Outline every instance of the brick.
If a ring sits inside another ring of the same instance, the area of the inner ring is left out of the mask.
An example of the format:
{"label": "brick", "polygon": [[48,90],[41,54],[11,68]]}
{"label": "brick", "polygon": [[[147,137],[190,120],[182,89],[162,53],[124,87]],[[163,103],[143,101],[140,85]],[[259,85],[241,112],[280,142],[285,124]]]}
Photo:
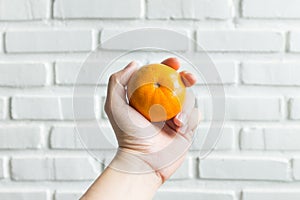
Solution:
{"label": "brick", "polygon": [[0,97],[0,120],[5,119],[7,110],[6,106],[6,102],[5,99]]}
{"label": "brick", "polygon": [[[217,143],[214,149],[217,150],[231,150],[234,148],[235,144],[235,138],[234,131],[233,127],[225,127],[223,128]],[[208,135],[209,127],[202,127],[200,126],[195,133],[193,142],[191,147],[190,150],[211,150],[209,149],[204,149],[203,145]]]}
{"label": "brick", "polygon": [[57,180],[71,181],[76,180],[93,180],[96,176],[100,174],[101,168],[101,164],[89,157],[78,156],[76,157],[27,157],[23,156],[25,157],[13,158],[11,161],[11,175],[13,180],[20,181],[24,180],[28,181]]}
{"label": "brick", "polygon": [[300,32],[298,31],[292,31],[291,33],[290,31],[289,38],[289,51],[292,52],[300,52]]}
{"label": "brick", "polygon": [[244,129],[241,134],[241,145],[242,149],[253,150],[299,150],[300,148],[300,128],[285,128],[275,127],[273,128],[256,128]]}
{"label": "brick", "polygon": [[285,19],[300,18],[300,14],[298,9],[300,5],[299,1],[295,0],[244,0],[242,4],[242,13],[243,17],[252,18],[283,18]]}
{"label": "brick", "polygon": [[90,51],[92,47],[92,31],[88,30],[45,30],[41,31],[12,31],[6,32],[5,42],[6,48],[7,53],[34,53],[65,52],[83,52]]}
{"label": "brick", "polygon": [[211,191],[213,192],[207,191],[190,191],[170,190],[166,191],[168,190],[164,191],[159,191],[154,198],[154,200],[162,200],[166,199],[179,200],[184,199],[195,200],[199,200],[203,199],[203,200],[207,199],[212,200],[235,200],[235,196],[233,192]]}
{"label": "brick", "polygon": [[101,164],[99,163],[95,160],[90,157],[64,157],[66,158],[60,157],[62,158],[55,158],[54,162],[55,170],[55,180],[93,180],[100,174],[101,170]]}
{"label": "brick", "polygon": [[273,127],[275,128],[267,128],[264,130],[265,136],[265,149],[268,150],[300,150],[300,128],[277,128]]}
{"label": "brick", "polygon": [[289,103],[290,109],[289,117],[290,119],[299,120],[300,118],[300,98],[292,98]]}
{"label": "brick", "polygon": [[19,157],[17,158],[13,158],[11,161],[11,175],[12,179],[17,181],[26,180],[36,180],[34,181],[43,180],[52,180],[54,175],[53,165],[53,161],[51,158],[47,158],[43,157],[44,158],[32,157]]}
{"label": "brick", "polygon": [[251,120],[262,121],[279,120],[281,117],[280,107],[281,103],[281,99],[277,97],[246,97],[243,96],[239,97],[228,97],[226,100],[226,107],[225,111],[227,119],[236,120],[246,120],[244,121]]}
{"label": "brick", "polygon": [[264,150],[265,148],[264,130],[261,128],[243,128],[240,134],[240,148],[243,150]]}
{"label": "brick", "polygon": [[197,30],[197,41],[199,46],[198,50],[203,51],[201,50],[216,52],[278,52],[284,50],[284,38],[283,34],[279,32],[267,31],[243,30],[223,30],[225,31],[219,30]]}
{"label": "brick", "polygon": [[0,20],[33,20],[49,18],[47,17],[50,16],[50,1],[48,0],[0,0]]}
{"label": "brick", "polygon": [[152,0],[147,2],[147,17],[150,19],[170,19],[168,18],[175,19],[203,19],[207,18],[216,19],[227,19],[231,18],[233,14],[232,5],[232,1],[228,0],[213,0],[209,1],[205,0],[190,0],[186,1],[180,0],[171,1],[165,0]]}
{"label": "brick", "polygon": [[47,70],[45,64],[35,63],[0,63],[0,85],[3,86],[19,87],[26,86],[43,86],[46,84],[47,78]]}
{"label": "brick", "polygon": [[242,194],[243,200],[255,200],[259,199],[268,200],[287,200],[285,199],[294,200],[298,200],[300,197],[300,192],[296,190],[280,188],[280,190],[268,189],[263,190],[259,189],[243,190]]}
{"label": "brick", "polygon": [[193,176],[192,170],[193,160],[191,157],[187,157],[183,163],[182,164],[171,177],[170,180],[178,180],[191,179]]}
{"label": "brick", "polygon": [[59,127],[54,127],[51,132],[50,140],[50,144],[51,148],[56,149],[81,149],[85,148],[92,149],[99,149],[103,150],[108,149],[115,149],[118,145],[115,138],[112,128],[108,127],[102,127],[82,126],[78,126],[76,131],[73,126],[61,126]]}
{"label": "brick", "polygon": [[199,166],[199,170],[200,178],[209,179],[221,179],[244,180],[261,180],[284,181],[289,181],[289,165],[288,160],[284,159],[277,158],[263,157],[257,157],[253,158],[242,156],[244,157],[230,157],[226,158],[222,157],[218,158],[208,158],[201,160]]}
{"label": "brick", "polygon": [[[280,97],[272,96],[233,96],[229,96],[225,98],[225,116],[227,120],[250,121],[254,120],[257,121],[275,121],[281,119],[281,106],[282,100]],[[197,96],[197,104],[202,116],[201,116],[204,121],[210,121],[212,118],[212,113],[213,109],[212,106],[211,98],[206,96]]]}
{"label": "brick", "polygon": [[[15,119],[21,119],[44,120],[63,120],[61,119],[69,120],[73,119],[73,110],[72,97],[65,97],[43,96],[15,96],[12,100],[12,117]],[[79,105],[78,107],[83,107],[81,111],[75,115],[77,119],[92,119],[95,117],[94,110],[94,106],[86,106],[89,105],[94,105],[93,98],[83,97],[79,97],[74,104]]]}
{"label": "brick", "polygon": [[189,46],[190,40],[188,36],[188,31],[184,30],[171,30],[151,28],[144,28],[140,29],[129,31],[131,30],[110,29],[106,29],[102,30],[100,40],[102,49],[117,50],[130,50],[138,48],[142,48],[146,47],[149,48],[154,47],[158,52],[157,48],[171,50],[180,51],[184,51],[188,50]]}
{"label": "brick", "polygon": [[293,165],[292,163],[293,169],[293,175],[294,179],[299,180],[300,180],[300,160],[298,157],[297,159],[293,159]]}
{"label": "brick", "polygon": [[0,126],[0,149],[36,149],[41,148],[43,144],[41,132],[41,127],[35,126],[9,126],[3,125],[5,126]]}
{"label": "brick", "polygon": [[219,80],[217,75],[210,77],[210,80],[206,80],[207,77],[203,76],[201,72],[203,66],[207,66],[208,68],[208,64],[199,62],[200,63],[193,63],[193,64],[197,69],[191,67],[189,68],[184,68],[184,63],[180,70],[186,70],[194,74],[197,78],[197,84],[233,84],[237,83],[238,77],[238,71],[237,73],[238,67],[238,63],[233,61],[216,61],[212,67],[215,67],[221,79],[221,81]]}
{"label": "brick", "polygon": [[277,63],[271,62],[265,63],[250,62],[246,63],[243,63],[242,68],[242,81],[244,84],[265,85],[291,86],[298,86],[300,85],[300,81],[298,77],[297,76],[300,72],[300,64],[298,63]]}
{"label": "brick", "polygon": [[69,200],[80,199],[80,198],[83,194],[85,192],[73,191],[56,191],[55,194],[55,200]]}
{"label": "brick", "polygon": [[0,193],[0,199],[3,200],[40,200],[48,200],[48,196],[47,191],[43,191],[29,190],[30,191],[20,190],[15,189],[13,190],[1,190]]}
{"label": "brick", "polygon": [[97,18],[128,19],[132,19],[139,18],[143,16],[143,1],[139,0],[129,0],[125,1],[111,0],[89,0],[91,1],[79,0],[74,1],[72,0],[56,0],[54,3],[54,17],[57,18],[69,19],[78,18]]}
{"label": "brick", "polygon": [[4,162],[3,158],[0,158],[0,180],[4,178]]}
{"label": "brick", "polygon": [[[95,85],[99,80],[99,84],[107,84],[108,82],[109,75],[120,70],[126,66],[130,61],[126,62],[127,61],[119,61],[115,62],[108,66],[104,66],[105,64],[106,63],[100,61],[99,63],[85,62],[82,67],[82,63],[79,62],[65,61],[60,61],[62,62],[57,62],[55,65],[56,77],[56,84],[61,85],[72,85],[76,84],[85,85]],[[81,73],[80,78],[77,77],[79,72]],[[80,68],[83,67],[85,68]]]}
{"label": "brick", "polygon": [[62,118],[61,113],[59,101],[60,100],[56,97],[50,97],[30,96],[17,96],[12,98],[12,115],[13,119],[38,119],[42,120],[47,119],[60,119]]}

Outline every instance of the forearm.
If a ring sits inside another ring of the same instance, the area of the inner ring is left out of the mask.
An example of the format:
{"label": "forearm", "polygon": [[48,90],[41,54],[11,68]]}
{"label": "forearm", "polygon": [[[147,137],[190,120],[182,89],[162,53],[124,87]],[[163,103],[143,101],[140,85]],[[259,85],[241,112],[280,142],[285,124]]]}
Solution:
{"label": "forearm", "polygon": [[155,172],[152,172],[140,174],[136,174],[125,172],[118,171],[108,166],[101,175],[97,179],[83,196],[82,196],[81,200],[98,200],[102,199],[117,200],[147,200],[152,199],[158,189],[162,183],[161,184],[161,179],[157,176]]}

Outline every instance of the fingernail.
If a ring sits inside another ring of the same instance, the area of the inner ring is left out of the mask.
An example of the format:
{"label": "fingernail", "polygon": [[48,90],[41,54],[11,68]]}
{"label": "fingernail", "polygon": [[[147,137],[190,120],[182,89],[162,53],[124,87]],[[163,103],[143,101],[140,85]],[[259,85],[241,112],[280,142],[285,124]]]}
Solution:
{"label": "fingernail", "polygon": [[181,112],[178,116],[178,120],[182,123],[180,124],[185,124],[187,121],[187,115],[185,113]]}

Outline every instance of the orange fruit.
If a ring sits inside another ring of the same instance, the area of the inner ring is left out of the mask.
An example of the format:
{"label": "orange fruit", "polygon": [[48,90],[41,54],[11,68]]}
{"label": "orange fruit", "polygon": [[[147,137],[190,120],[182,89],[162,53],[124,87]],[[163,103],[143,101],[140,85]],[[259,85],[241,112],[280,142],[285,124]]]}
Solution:
{"label": "orange fruit", "polygon": [[184,102],[186,90],[184,84],[181,79],[180,75],[177,71],[170,67],[166,65],[162,64],[151,64],[145,66],[141,68],[132,75],[127,86],[127,95],[129,102],[129,104],[133,107],[151,122],[155,122],[164,121],[172,118],[178,114],[181,110]]}

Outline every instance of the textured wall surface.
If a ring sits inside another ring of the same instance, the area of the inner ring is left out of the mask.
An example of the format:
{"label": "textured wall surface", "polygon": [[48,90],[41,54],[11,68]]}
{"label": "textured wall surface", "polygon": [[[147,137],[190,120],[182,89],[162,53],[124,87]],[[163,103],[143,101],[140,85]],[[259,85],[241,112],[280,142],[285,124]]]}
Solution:
{"label": "textured wall surface", "polygon": [[[74,125],[71,109],[73,86],[81,62],[86,58],[87,54],[101,42],[120,31],[143,27],[156,27],[166,28],[183,33],[188,37],[195,39],[204,48],[215,63],[223,81],[226,94],[226,121],[221,138],[215,150],[204,160],[197,158],[197,144],[194,144],[188,157],[182,166],[160,190],[154,199],[228,200],[300,200],[300,21],[300,0],[118,0],[0,0],[0,200],[66,200],[77,199],[104,168],[102,164],[94,160],[82,147],[73,130]],[[103,152],[103,161],[110,153],[112,148],[96,130],[90,130],[88,147]],[[159,53],[141,54],[136,59],[143,63],[161,60],[166,56]],[[108,121],[102,109],[105,90],[99,96],[98,112],[102,121]],[[199,133],[209,127],[208,114],[203,110],[203,121],[200,126]],[[119,45],[113,45],[106,53],[118,55]],[[81,82],[84,87],[89,87],[89,76]],[[130,59],[119,61],[118,66],[124,66]],[[169,45],[172,50],[178,48],[174,37],[174,43]],[[192,50],[182,42],[183,51]],[[87,112],[84,120],[89,120],[92,114]],[[200,94],[198,100],[200,105],[204,102]],[[91,103],[82,99],[82,105]]]}

